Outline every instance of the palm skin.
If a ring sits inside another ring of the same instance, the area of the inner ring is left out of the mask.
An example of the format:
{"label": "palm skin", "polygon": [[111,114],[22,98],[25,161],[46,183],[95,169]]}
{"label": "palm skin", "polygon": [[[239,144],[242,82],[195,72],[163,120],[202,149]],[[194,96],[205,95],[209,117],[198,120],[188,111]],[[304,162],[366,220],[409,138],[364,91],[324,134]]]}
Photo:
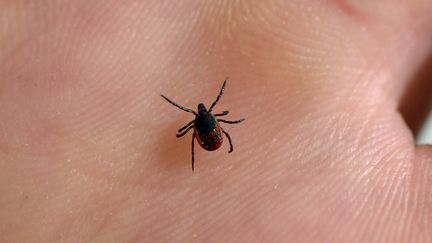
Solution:
{"label": "palm skin", "polygon": [[[0,61],[0,115],[0,234],[5,242],[431,242],[431,195],[432,151],[428,146],[414,146],[412,133],[398,108],[412,111],[423,108],[406,104],[424,94],[417,93],[404,96],[416,73],[428,57],[432,41],[432,5],[428,0],[404,1],[198,1],[109,1],[99,2],[77,1],[63,2],[2,1],[0,17]],[[196,151],[195,173],[190,171],[190,138],[175,139],[175,131],[193,117],[169,106],[158,95],[163,92],[186,107],[195,107],[197,103],[211,104],[222,81],[227,75],[230,79],[226,92],[214,112],[229,109],[234,119],[244,117],[248,120],[236,127],[224,126],[233,138],[235,151],[229,155],[227,142],[216,152]]]}

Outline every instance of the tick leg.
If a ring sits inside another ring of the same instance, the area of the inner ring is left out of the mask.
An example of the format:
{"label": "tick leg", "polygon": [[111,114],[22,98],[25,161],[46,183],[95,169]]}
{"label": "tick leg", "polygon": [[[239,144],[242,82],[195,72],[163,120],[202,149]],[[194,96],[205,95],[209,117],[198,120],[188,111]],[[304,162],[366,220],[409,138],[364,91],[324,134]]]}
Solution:
{"label": "tick leg", "polygon": [[165,96],[161,94],[161,98],[162,97],[167,101],[173,105],[187,112],[193,113],[193,114],[197,115],[197,113],[193,110],[182,106],[172,101]]}
{"label": "tick leg", "polygon": [[222,129],[223,132],[228,139],[230,146],[230,148],[229,153],[233,152],[233,146],[232,141],[229,134],[225,131]]}
{"label": "tick leg", "polygon": [[194,147],[195,133],[193,133],[192,138],[192,171],[194,171]]}
{"label": "tick leg", "polygon": [[178,130],[178,133],[183,132],[181,131],[187,128],[194,123],[194,120],[191,121],[186,125]]}
{"label": "tick leg", "polygon": [[221,113],[213,115],[216,117],[219,116],[223,116],[228,115],[229,111],[224,111]]}
{"label": "tick leg", "polygon": [[230,124],[236,124],[241,122],[245,120],[244,118],[239,120],[234,121],[230,121],[222,119],[217,119],[217,121]]}
{"label": "tick leg", "polygon": [[223,84],[219,94],[216,99],[211,106],[208,111],[209,112],[211,112],[215,105],[217,104],[223,93],[226,85],[227,79],[228,78],[226,78]]}
{"label": "tick leg", "polygon": [[191,126],[187,128],[187,129],[180,133],[177,133],[176,136],[178,138],[184,136],[188,131],[194,127],[194,125],[191,125]]}

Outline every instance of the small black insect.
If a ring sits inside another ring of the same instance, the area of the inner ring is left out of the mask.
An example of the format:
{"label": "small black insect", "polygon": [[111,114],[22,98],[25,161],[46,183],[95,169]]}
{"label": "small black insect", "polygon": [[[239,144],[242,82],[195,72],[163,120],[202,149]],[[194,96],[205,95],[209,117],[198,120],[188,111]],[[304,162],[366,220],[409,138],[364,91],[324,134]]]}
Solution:
{"label": "small black insect", "polygon": [[219,122],[233,124],[240,123],[246,119],[243,119],[232,121],[216,118],[216,117],[228,115],[229,111],[224,111],[221,113],[213,115],[212,110],[218,102],[224,92],[227,80],[225,80],[223,84],[219,94],[216,99],[211,106],[208,111],[203,103],[198,104],[198,112],[188,108],[186,108],[172,101],[163,95],[161,95],[164,99],[173,105],[187,112],[193,113],[195,115],[195,119],[190,122],[183,127],[178,130],[176,137],[181,137],[185,135],[190,129],[194,128],[194,132],[192,136],[192,172],[194,169],[194,141],[196,137],[201,147],[209,151],[213,151],[218,149],[222,144],[223,139],[222,132],[227,137],[230,144],[230,148],[229,153],[233,152],[233,145],[229,134],[220,127]]}

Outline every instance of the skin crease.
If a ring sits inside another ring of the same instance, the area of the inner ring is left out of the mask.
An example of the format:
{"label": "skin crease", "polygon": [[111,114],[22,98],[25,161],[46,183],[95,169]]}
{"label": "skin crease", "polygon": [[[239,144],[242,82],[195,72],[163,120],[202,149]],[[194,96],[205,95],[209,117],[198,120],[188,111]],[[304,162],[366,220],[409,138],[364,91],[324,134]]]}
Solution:
{"label": "skin crease", "polygon": [[[429,0],[337,1],[166,1],[0,1],[0,161],[0,234],[3,242],[432,242],[431,146],[414,146],[413,136],[398,110],[407,87],[430,53],[432,34],[432,5]],[[226,119],[246,118],[245,122],[235,125],[221,124],[232,136],[235,151],[228,155],[228,141],[216,152],[206,152],[196,145],[195,172],[190,169],[191,133],[180,139],[175,138],[176,131],[194,117],[170,105],[160,97],[161,93],[187,107],[195,109],[198,103],[212,104],[226,75],[229,79],[226,91],[215,111],[231,110]]]}

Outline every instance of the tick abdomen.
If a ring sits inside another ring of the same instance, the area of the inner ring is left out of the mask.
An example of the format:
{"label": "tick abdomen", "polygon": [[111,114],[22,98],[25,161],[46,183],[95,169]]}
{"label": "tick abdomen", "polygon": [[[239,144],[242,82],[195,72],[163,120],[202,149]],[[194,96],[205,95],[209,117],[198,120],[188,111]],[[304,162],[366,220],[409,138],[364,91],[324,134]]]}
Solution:
{"label": "tick abdomen", "polygon": [[197,130],[195,127],[195,135],[201,147],[208,151],[212,151],[216,150],[220,147],[221,147],[223,139],[222,134],[221,128],[217,125],[213,130],[207,133],[201,133],[197,132]]}
{"label": "tick abdomen", "polygon": [[216,119],[211,113],[207,112],[199,112],[195,120],[195,124],[194,131],[198,141],[201,147],[209,151],[217,150],[222,144],[222,131]]}

